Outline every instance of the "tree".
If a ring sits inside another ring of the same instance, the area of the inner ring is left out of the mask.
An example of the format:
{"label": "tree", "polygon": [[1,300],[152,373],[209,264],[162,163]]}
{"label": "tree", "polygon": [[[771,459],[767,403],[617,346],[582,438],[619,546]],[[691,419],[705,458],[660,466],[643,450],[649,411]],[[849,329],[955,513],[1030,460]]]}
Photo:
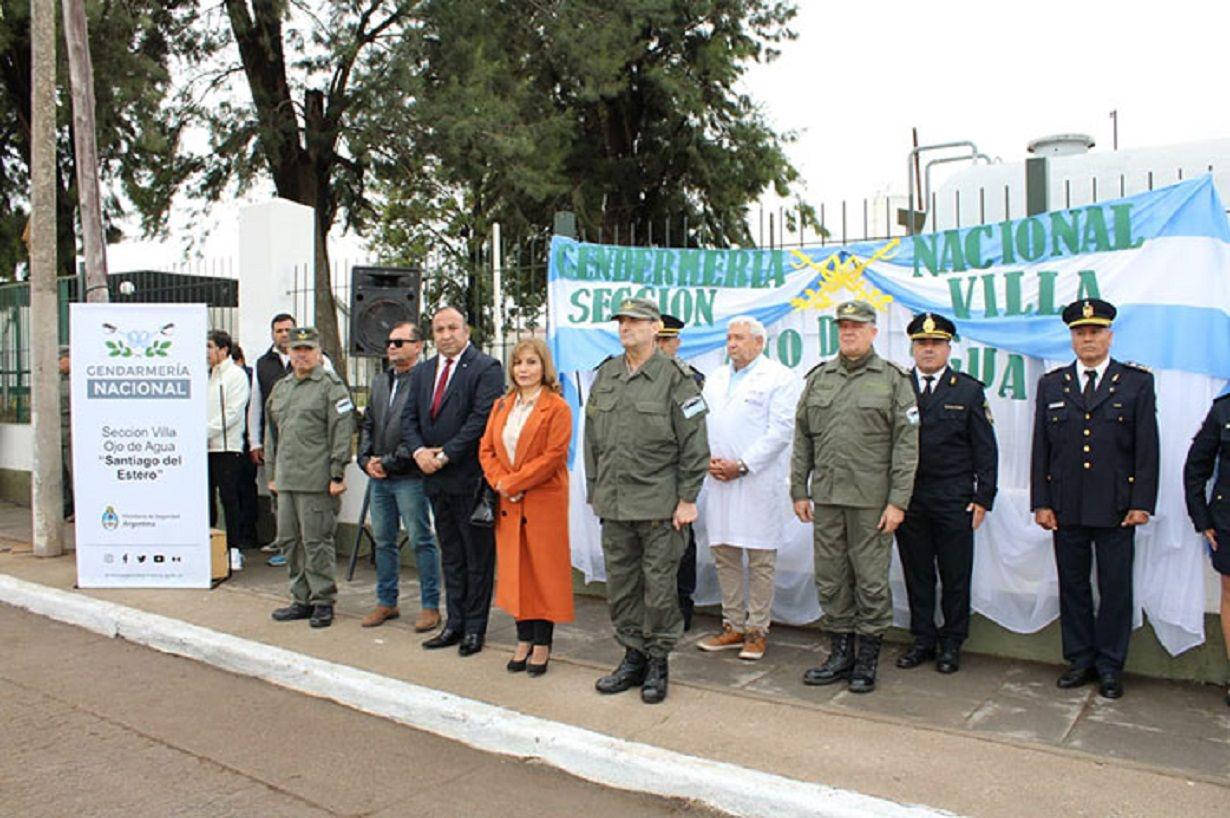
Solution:
{"label": "tree", "polygon": [[[271,0],[223,0],[227,21],[237,49],[248,101],[238,103],[224,99],[202,110],[212,133],[211,153],[203,161],[204,176],[199,190],[216,199],[235,182],[242,189],[267,172],[279,196],[312,207],[315,213],[315,320],[326,352],[337,362],[343,361],[326,240],[339,215],[347,225],[361,230],[370,213],[364,190],[368,169],[368,145],[383,139],[399,142],[399,130],[371,133],[367,114],[375,108],[389,108],[389,117],[406,101],[392,78],[402,75],[402,44],[416,3],[405,0],[322,0],[313,4]],[[207,80],[217,88],[235,69],[228,65]]]}
{"label": "tree", "polygon": [[[170,67],[176,59],[196,59],[201,45],[191,30],[197,4],[188,0],[124,0],[120,2],[91,2],[87,4],[91,49],[96,71],[97,131],[101,177],[110,194],[104,203],[111,237],[118,238],[118,222],[129,215],[126,204],[130,204],[144,234],[161,231],[170,202],[192,168],[180,150],[180,139],[187,122],[170,100]],[[7,275],[26,254],[19,238],[28,214],[30,143],[30,25],[28,0],[0,0],[0,275]],[[66,104],[60,106],[57,134],[57,254],[61,275],[74,274],[76,256],[75,217],[77,200],[71,134],[71,112]],[[61,88],[66,88],[67,72],[62,47],[57,72]]]}
{"label": "tree", "polygon": [[422,260],[430,246],[446,245],[473,312],[485,283],[478,257],[492,223],[498,220],[534,280],[518,282],[531,297],[520,308],[534,310],[545,296],[544,256],[554,210],[574,210],[585,232],[626,243],[722,246],[751,243],[744,210],[768,189],[787,197],[798,175],[783,152],[789,136],[776,133],[738,83],[751,62],[775,58],[774,45],[793,36],[787,27],[795,12],[793,4],[768,0],[596,0],[586,3],[544,2],[512,4],[491,0],[431,0],[420,7],[422,60],[414,78],[414,151],[377,168],[384,215],[377,236],[378,245],[399,261]]}

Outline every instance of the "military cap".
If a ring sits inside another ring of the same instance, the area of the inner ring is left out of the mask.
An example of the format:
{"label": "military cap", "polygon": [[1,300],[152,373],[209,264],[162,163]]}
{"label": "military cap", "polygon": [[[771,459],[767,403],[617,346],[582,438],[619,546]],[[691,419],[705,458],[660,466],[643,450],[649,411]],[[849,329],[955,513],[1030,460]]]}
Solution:
{"label": "military cap", "polygon": [[1090,326],[1109,327],[1117,313],[1116,308],[1110,303],[1100,299],[1086,299],[1070,303],[1062,312],[1062,319],[1069,328],[1075,328],[1083,326]]}
{"label": "military cap", "polygon": [[836,310],[835,319],[839,321],[844,320],[876,324],[876,311],[870,303],[860,300],[854,300],[841,303]]}
{"label": "military cap", "polygon": [[625,317],[634,319],[658,321],[662,319],[661,313],[658,306],[651,300],[643,298],[628,298],[622,301],[618,309],[612,314],[612,320],[621,317]]}
{"label": "military cap", "polygon": [[956,333],[956,328],[952,321],[941,315],[928,312],[915,315],[906,329],[909,338],[913,340],[925,339],[951,340]]}
{"label": "military cap", "polygon": [[685,325],[683,321],[673,315],[667,314],[661,314],[662,327],[657,331],[657,337],[664,338],[676,337],[680,335],[681,331]]}
{"label": "military cap", "polygon": [[289,346],[292,348],[303,347],[319,348],[319,334],[315,327],[297,327],[291,329]]}

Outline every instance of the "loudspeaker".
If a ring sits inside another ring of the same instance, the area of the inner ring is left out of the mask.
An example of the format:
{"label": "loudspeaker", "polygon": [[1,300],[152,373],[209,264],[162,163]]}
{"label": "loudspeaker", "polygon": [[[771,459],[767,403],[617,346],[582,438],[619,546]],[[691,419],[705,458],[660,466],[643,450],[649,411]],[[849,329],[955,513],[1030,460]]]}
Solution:
{"label": "loudspeaker", "polygon": [[385,342],[389,331],[397,322],[408,321],[418,323],[420,312],[420,295],[422,272],[420,267],[353,267],[351,277],[349,352],[352,356],[382,357],[385,353]]}

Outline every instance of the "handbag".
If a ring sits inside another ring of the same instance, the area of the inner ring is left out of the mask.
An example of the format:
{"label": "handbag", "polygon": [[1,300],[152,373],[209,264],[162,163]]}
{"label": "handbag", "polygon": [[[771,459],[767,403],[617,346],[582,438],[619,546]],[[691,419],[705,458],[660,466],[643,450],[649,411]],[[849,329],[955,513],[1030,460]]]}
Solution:
{"label": "handbag", "polygon": [[472,510],[469,519],[470,524],[478,527],[489,528],[494,527],[498,496],[485,479],[480,479],[475,496]]}

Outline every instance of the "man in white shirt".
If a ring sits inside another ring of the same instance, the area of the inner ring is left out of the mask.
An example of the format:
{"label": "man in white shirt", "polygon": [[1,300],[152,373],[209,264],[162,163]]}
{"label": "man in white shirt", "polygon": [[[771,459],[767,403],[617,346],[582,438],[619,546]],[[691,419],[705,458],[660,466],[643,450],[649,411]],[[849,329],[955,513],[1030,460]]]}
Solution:
{"label": "man in white shirt", "polygon": [[[764,356],[767,333],[761,322],[751,316],[739,316],[728,322],[727,341],[728,364],[709,376],[703,396],[710,409],[707,421],[711,458],[700,505],[722,592],[723,631],[697,643],[702,651],[740,650],[739,658],[756,661],[764,655],[773,599],[776,554],[789,513],[789,496],[786,489],[795,410],[802,385],[788,368]],[[744,603],[744,559],[747,563],[747,599]]]}
{"label": "man in white shirt", "polygon": [[238,486],[250,389],[246,374],[232,362],[231,353],[234,344],[229,334],[221,330],[212,330],[207,334],[206,350],[210,371],[206,393],[207,414],[210,527],[216,526],[218,514],[214,496],[219,494],[224,513],[228,548],[238,547],[239,500]]}

